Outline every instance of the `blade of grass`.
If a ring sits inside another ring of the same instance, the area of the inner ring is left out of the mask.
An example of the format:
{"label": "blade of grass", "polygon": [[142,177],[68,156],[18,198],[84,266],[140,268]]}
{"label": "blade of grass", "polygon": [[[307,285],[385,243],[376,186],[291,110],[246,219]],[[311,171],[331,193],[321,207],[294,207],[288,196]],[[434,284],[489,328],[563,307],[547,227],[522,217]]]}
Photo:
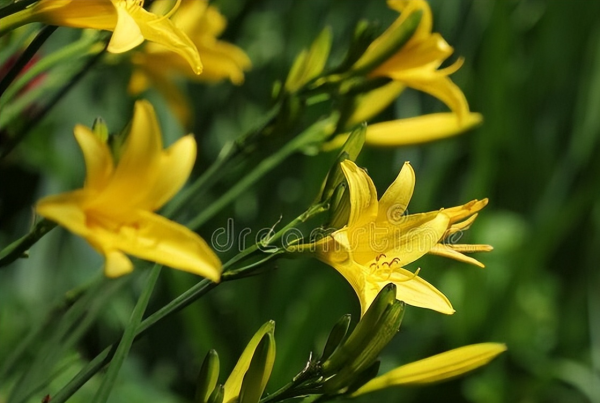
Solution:
{"label": "blade of grass", "polygon": [[161,265],[155,264],[151,271],[143,291],[133,311],[129,322],[125,330],[106,374],[92,402],[95,403],[103,403],[107,401],[114,386],[120,369],[126,358],[129,352],[133,342],[152,293],[162,267]]}

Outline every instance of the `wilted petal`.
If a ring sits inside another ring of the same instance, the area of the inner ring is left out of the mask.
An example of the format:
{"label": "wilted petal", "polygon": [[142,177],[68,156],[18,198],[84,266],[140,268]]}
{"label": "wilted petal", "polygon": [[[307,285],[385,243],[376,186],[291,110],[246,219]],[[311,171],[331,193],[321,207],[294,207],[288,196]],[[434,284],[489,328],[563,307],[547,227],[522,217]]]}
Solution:
{"label": "wilted petal", "polygon": [[394,146],[405,146],[424,143],[438,140],[456,135],[468,130],[478,125],[482,122],[482,116],[478,113],[468,113],[465,118],[461,121],[455,113],[436,113],[416,117],[384,122],[368,125],[367,129],[366,144],[385,147]]}
{"label": "wilted petal", "polygon": [[378,209],[377,192],[375,187],[371,179],[364,170],[360,168],[353,162],[349,160],[346,160],[341,163],[341,167],[348,183],[351,209],[348,223],[348,227],[357,226],[371,222],[376,218]]}
{"label": "wilted petal", "polygon": [[494,343],[481,343],[467,346],[448,351],[431,357],[401,366],[381,376],[374,378],[351,395],[356,396],[392,386],[425,384],[450,379],[475,369],[488,363],[507,349],[504,344]]}
{"label": "wilted petal", "polygon": [[221,262],[205,241],[195,233],[183,226],[158,215],[145,211],[137,211],[137,217],[133,217],[130,222],[120,227],[119,231],[113,234],[113,243],[122,251],[129,254],[174,268],[186,271],[203,276],[218,283],[221,273]]}

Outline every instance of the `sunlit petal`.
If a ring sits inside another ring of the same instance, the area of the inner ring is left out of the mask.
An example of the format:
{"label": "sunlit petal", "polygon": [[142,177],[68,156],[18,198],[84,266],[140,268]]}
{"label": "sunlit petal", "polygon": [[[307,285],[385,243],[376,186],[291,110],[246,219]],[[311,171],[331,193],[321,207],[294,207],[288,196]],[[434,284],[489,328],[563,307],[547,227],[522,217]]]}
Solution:
{"label": "sunlit petal", "polygon": [[359,226],[374,220],[377,215],[378,205],[377,196],[377,192],[371,179],[364,170],[360,168],[350,160],[340,163],[344,174],[348,183],[351,209],[348,224],[350,226]]}
{"label": "sunlit petal", "polygon": [[470,113],[461,121],[455,113],[436,113],[416,117],[384,122],[368,125],[367,130],[366,143],[373,146],[380,146],[384,147],[395,146],[406,146],[435,141],[456,135],[464,132],[478,125],[482,122],[482,116],[477,113]]}
{"label": "sunlit petal", "polygon": [[405,162],[395,181],[391,184],[379,201],[378,220],[382,221],[385,220],[392,221],[400,219],[405,212],[412,196],[415,184],[415,174],[409,162]]}
{"label": "sunlit petal", "polygon": [[99,191],[105,187],[109,180],[113,172],[113,162],[111,154],[107,144],[102,141],[88,128],[81,125],[77,125],[74,130],[75,137],[83,153],[86,167],[86,179],[85,186],[91,190]]}

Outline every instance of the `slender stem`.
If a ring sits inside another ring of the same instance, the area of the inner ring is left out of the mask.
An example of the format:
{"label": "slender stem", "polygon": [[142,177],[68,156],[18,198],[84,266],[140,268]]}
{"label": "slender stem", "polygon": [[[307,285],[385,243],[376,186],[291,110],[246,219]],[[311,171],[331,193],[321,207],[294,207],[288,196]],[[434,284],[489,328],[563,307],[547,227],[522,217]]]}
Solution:
{"label": "slender stem", "polygon": [[103,51],[100,52],[88,61],[78,73],[72,78],[70,82],[66,85],[48,102],[46,106],[37,113],[37,115],[30,118],[25,126],[15,135],[11,138],[0,154],[0,159],[5,157],[19,144],[32,128],[36,126],[45,116],[72,87],[90,70],[92,66],[100,60],[106,49],[106,46]]}
{"label": "slender stem", "polygon": [[[71,62],[76,59],[89,53],[98,38],[94,35],[92,36],[83,38],[66,46],[59,50],[43,58],[20,76],[9,89],[3,95],[0,101],[0,107],[4,107],[33,79],[42,73],[65,61]],[[57,27],[46,27],[53,30]]]}
{"label": "slender stem", "polygon": [[0,251],[0,269],[5,266],[11,263],[15,260],[21,257],[26,257],[25,252],[42,237],[54,228],[57,224],[48,220],[44,219],[37,223],[31,231],[31,232],[6,247]]}
{"label": "slender stem", "polygon": [[93,403],[105,403],[108,399],[117,379],[118,374],[125,360],[128,355],[144,313],[146,309],[162,267],[162,266],[156,263],[150,273],[143,291],[133,311],[129,322],[119,343],[107,372],[98,390],[93,399]]}
{"label": "slender stem", "polygon": [[266,158],[253,169],[249,174],[244,177],[218,199],[210,205],[188,223],[187,226],[193,230],[195,230],[202,226],[205,222],[238,197],[253,184],[277,166],[291,155],[307,145],[318,140],[331,130],[330,123],[338,116],[334,116],[316,123],[297,136],[274,154]]}
{"label": "slender stem", "polygon": [[54,26],[45,26],[34,39],[16,61],[6,76],[3,77],[0,82],[0,98],[5,91],[22,70],[30,61],[39,49],[58,27]]}
{"label": "slender stem", "polygon": [[19,1],[15,1],[11,4],[0,9],[0,18],[4,18],[8,16],[16,13],[23,10],[31,4],[39,0],[21,0]]}

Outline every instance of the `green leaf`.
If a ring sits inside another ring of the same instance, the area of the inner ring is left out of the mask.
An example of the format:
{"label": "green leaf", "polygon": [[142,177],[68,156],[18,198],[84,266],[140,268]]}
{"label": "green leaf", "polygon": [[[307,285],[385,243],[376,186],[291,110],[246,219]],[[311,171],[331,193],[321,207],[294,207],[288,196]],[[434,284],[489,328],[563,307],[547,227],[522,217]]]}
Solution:
{"label": "green leaf", "polygon": [[144,287],[144,289],[133,311],[129,322],[126,327],[120,342],[106,374],[101,384],[92,401],[94,403],[105,403],[108,399],[117,379],[119,371],[129,352],[135,337],[137,328],[140,324],[153,290],[161,270],[161,265],[156,264],[152,269]]}

